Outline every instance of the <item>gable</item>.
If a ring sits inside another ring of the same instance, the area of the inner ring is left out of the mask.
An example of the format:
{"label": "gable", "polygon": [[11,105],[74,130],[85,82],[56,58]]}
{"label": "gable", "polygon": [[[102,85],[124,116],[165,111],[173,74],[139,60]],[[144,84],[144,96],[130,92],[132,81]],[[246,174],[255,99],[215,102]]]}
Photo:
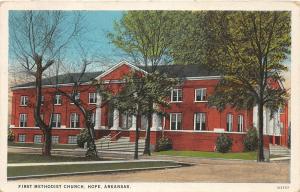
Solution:
{"label": "gable", "polygon": [[123,61],[107,70],[107,71],[98,76],[96,79],[107,80],[119,80],[123,79],[123,77],[131,72],[136,71],[140,71],[143,73],[147,73],[147,72],[139,68],[124,61]]}

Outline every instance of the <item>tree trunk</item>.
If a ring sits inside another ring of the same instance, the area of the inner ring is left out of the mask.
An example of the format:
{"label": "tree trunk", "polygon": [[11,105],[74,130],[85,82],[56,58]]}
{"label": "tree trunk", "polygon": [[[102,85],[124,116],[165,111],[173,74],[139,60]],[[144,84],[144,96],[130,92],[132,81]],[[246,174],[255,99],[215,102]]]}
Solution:
{"label": "tree trunk", "polygon": [[257,161],[259,162],[263,162],[264,160],[264,147],[263,130],[263,105],[264,104],[260,103],[258,105],[258,130],[259,134],[258,149]]}
{"label": "tree trunk", "polygon": [[145,146],[143,154],[145,155],[146,154],[150,156],[151,155],[150,146],[150,132],[151,128],[152,114],[148,113],[150,114],[147,115],[148,123],[146,134]]}
{"label": "tree trunk", "polygon": [[86,128],[88,129],[91,140],[88,142],[87,146],[88,148],[86,153],[86,157],[95,158],[99,158],[97,151],[97,149],[95,143],[95,132],[93,123],[91,121],[91,117],[90,119],[91,112],[89,111],[86,112],[81,106],[81,110],[85,118],[86,122]]}
{"label": "tree trunk", "polygon": [[51,146],[52,142],[51,138],[52,134],[50,129],[45,129],[44,133],[43,131],[44,138],[45,140],[44,141],[42,154],[45,156],[51,156]]}
{"label": "tree trunk", "polygon": [[138,148],[139,134],[138,123],[139,113],[138,111],[136,118],[136,123],[135,138],[135,146],[134,159],[138,159]]}
{"label": "tree trunk", "polygon": [[44,140],[42,155],[47,156],[51,156],[51,134],[52,128],[51,130],[51,125],[47,126],[41,118],[40,115],[41,107],[42,89],[42,73],[43,71],[41,63],[37,63],[37,70],[35,75],[36,79],[36,99],[34,111],[34,116],[35,120],[42,131],[44,136],[45,142]]}

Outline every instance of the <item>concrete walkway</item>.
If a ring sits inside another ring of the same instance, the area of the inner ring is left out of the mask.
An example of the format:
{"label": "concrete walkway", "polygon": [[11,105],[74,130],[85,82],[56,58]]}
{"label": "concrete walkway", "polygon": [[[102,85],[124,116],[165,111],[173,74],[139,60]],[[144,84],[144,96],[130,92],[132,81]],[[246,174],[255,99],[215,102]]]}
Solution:
{"label": "concrete walkway", "polygon": [[67,165],[90,164],[105,164],[122,163],[140,162],[169,162],[173,160],[163,160],[147,159],[143,159],[141,160],[123,160],[105,161],[86,161],[68,162],[54,162],[36,163],[9,163],[7,164],[9,167],[13,167],[30,166],[35,166],[52,165]]}

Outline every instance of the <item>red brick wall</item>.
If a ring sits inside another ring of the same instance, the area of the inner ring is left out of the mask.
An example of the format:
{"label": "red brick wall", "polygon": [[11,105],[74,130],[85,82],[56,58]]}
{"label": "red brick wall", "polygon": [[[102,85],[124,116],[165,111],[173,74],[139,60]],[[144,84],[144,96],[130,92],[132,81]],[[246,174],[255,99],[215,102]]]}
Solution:
{"label": "red brick wall", "polygon": [[[200,132],[185,132],[167,131],[163,134],[172,141],[174,151],[175,150],[181,150],[202,151],[214,151],[215,149],[215,145],[217,137],[221,134],[216,133]],[[243,134],[228,134],[229,137],[233,139],[232,152],[239,152],[243,151],[243,140],[245,135]]]}
{"label": "red brick wall", "polygon": [[[25,142],[28,143],[33,143],[34,139],[34,135],[43,135],[41,130],[40,129],[32,128],[13,128],[13,132],[15,133],[15,142],[18,142],[18,135],[21,134],[26,134],[26,138]],[[80,133],[80,130],[78,129],[53,129],[52,132],[52,136],[59,136],[59,143],[62,144],[67,144],[68,142],[68,136],[75,136]],[[43,137],[42,141],[44,139]]]}
{"label": "red brick wall", "polygon": [[[182,113],[182,121],[183,127],[182,125],[183,130],[194,130],[194,114],[198,112],[202,112],[206,113],[206,130],[212,131],[216,128],[224,128],[226,131],[226,124],[227,114],[230,113],[233,115],[233,133],[238,131],[237,123],[238,119],[237,119],[240,114],[244,116],[244,131],[247,131],[248,127],[252,126],[253,122],[253,114],[252,110],[242,110],[238,111],[230,106],[226,107],[224,111],[220,112],[214,107],[209,107],[207,102],[195,102],[195,89],[200,88],[207,88],[207,96],[212,95],[217,84],[219,80],[190,80],[192,81],[187,81],[183,84],[182,88],[183,92],[183,102],[175,102],[171,104],[170,108],[164,110],[168,113]],[[166,129],[170,130],[170,119],[166,117]]]}
{"label": "red brick wall", "polygon": [[[35,127],[34,113],[35,99],[35,91],[33,87],[28,89],[22,89],[14,90],[13,93],[12,113],[11,124],[16,126],[14,127],[19,127],[19,113],[26,113],[28,117],[27,127]],[[79,109],[75,105],[70,103],[70,100],[66,97],[62,96],[62,105],[55,105],[53,113],[61,113],[61,125],[65,125],[66,127],[70,127],[70,114],[75,113],[79,114],[80,122],[80,128],[84,127],[84,119]],[[55,92],[55,88],[44,88],[42,92],[44,96],[44,104],[42,105],[41,112],[43,114],[45,122],[49,122],[50,118],[50,115],[52,111],[52,103]],[[95,87],[88,85],[82,85],[79,89],[80,94],[80,98],[84,106],[91,109],[95,110],[95,104],[89,104],[88,101],[89,97],[89,93],[95,92]],[[21,96],[28,96],[29,100],[28,106],[20,106],[20,100]],[[62,87],[61,89],[67,93],[71,93],[71,87]]]}

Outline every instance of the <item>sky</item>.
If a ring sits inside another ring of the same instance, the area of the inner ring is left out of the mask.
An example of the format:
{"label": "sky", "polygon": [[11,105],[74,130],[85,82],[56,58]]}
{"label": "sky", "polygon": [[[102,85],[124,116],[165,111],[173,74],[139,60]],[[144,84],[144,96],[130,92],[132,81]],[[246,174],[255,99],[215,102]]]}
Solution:
{"label": "sky", "polygon": [[[97,61],[107,62],[111,65],[116,63],[124,59],[121,50],[117,48],[111,43],[107,37],[107,33],[113,31],[113,25],[115,21],[121,19],[124,12],[120,11],[80,11],[83,17],[83,25],[85,29],[80,37],[83,46],[89,54],[88,56],[93,58],[96,62],[96,64],[92,66],[99,66],[99,64],[97,65]],[[67,56],[67,61],[73,62],[72,59],[77,59],[78,51],[74,49],[73,53]],[[16,64],[14,59],[13,54],[11,47],[10,46],[9,57],[9,64],[12,65]],[[20,13],[20,11],[10,11],[10,17],[16,15]],[[97,69],[102,71],[102,68]],[[70,12],[69,10],[65,12]]]}
{"label": "sky", "polygon": [[[117,63],[122,60],[126,60],[126,57],[122,51],[110,43],[109,39],[107,37],[107,33],[113,31],[113,26],[114,22],[121,19],[125,11],[80,11],[84,18],[84,24],[86,31],[81,37],[84,47],[89,54],[89,58],[90,57],[94,59],[95,63],[92,70],[104,70],[109,67]],[[66,56],[68,58],[67,62],[74,62],[71,60],[78,60],[78,50],[74,50],[73,55]],[[16,64],[13,59],[11,49],[9,55],[9,61],[10,65]],[[291,60],[290,62],[290,56],[285,62],[289,67]],[[290,73],[288,72],[285,75],[289,82]],[[10,11],[10,16],[17,13],[17,11]]]}

